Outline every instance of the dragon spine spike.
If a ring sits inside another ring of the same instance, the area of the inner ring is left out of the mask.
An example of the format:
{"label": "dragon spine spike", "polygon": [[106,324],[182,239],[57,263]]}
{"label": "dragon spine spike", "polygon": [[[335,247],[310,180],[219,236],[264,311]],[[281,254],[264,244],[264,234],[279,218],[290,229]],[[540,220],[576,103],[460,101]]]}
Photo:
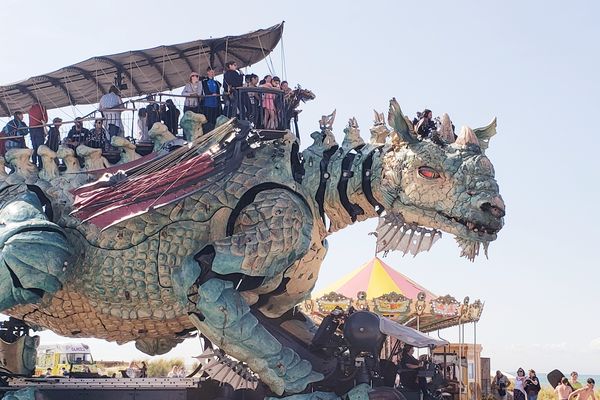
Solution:
{"label": "dragon spine spike", "polygon": [[336,112],[335,108],[332,113],[328,115],[323,115],[320,121],[320,126],[321,130],[329,130],[333,128],[333,124],[335,120]]}
{"label": "dragon spine spike", "polygon": [[385,124],[385,120],[384,113],[380,113],[376,110],[372,110],[374,111],[374,125],[376,126]]}
{"label": "dragon spine spike", "polygon": [[466,147],[470,145],[474,145],[479,146],[479,142],[476,136],[471,128],[467,126],[462,126],[461,131],[456,140],[455,143],[458,147]]}
{"label": "dragon spine spike", "polygon": [[452,143],[455,141],[454,134],[452,127],[452,123],[448,114],[443,112],[441,119],[441,126],[438,132],[438,134],[445,143]]}

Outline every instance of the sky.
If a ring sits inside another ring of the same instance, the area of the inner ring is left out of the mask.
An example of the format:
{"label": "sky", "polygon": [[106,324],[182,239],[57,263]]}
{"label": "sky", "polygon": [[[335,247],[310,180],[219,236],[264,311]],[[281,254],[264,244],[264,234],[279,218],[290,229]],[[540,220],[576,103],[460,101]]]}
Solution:
{"label": "sky", "polygon": [[[51,71],[89,57],[213,37],[241,34],[285,21],[283,44],[270,55],[276,75],[314,91],[318,98],[304,105],[300,123],[304,147],[310,145],[310,132],[317,129],[320,116],[338,110],[334,130],[340,143],[348,119],[355,115],[366,139],[375,109],[386,112],[389,99],[395,96],[408,116],[428,107],[437,115],[447,111],[458,128],[464,124],[474,128],[486,125],[496,115],[499,129],[486,153],[492,161],[506,206],[505,227],[490,246],[489,259],[480,256],[474,263],[459,257],[459,250],[451,235],[445,235],[429,252],[415,257],[391,254],[383,260],[436,294],[483,300],[486,305],[475,334],[493,368],[514,372],[518,367],[600,374],[600,324],[597,295],[600,278],[597,247],[600,219],[596,209],[599,196],[597,172],[600,166],[597,113],[600,108],[599,2],[589,1],[443,1],[295,2],[265,1],[214,3],[184,1],[169,3],[153,1],[54,2],[5,0],[0,7],[15,18],[3,18],[0,46],[3,56],[0,65],[0,85]],[[317,287],[325,286],[369,260],[374,255],[375,241],[368,233],[375,228],[376,220],[362,222],[329,237],[330,251],[322,267]],[[130,344],[121,347],[99,340],[88,340],[97,359],[147,358]],[[197,341],[188,341],[174,350],[169,356],[191,356],[200,352]],[[246,70],[262,76],[270,71],[263,61]],[[458,328],[440,331],[441,337],[456,341]],[[51,333],[41,333],[43,343],[65,342]],[[473,327],[466,327],[466,342],[474,341]],[[76,108],[60,112],[76,114]]]}

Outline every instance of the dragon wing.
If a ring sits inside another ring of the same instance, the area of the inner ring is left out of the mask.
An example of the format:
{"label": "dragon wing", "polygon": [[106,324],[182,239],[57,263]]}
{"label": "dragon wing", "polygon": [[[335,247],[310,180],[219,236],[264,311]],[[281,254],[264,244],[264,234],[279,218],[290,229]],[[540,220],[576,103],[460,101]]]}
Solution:
{"label": "dragon wing", "polygon": [[162,206],[175,202],[200,190],[209,182],[207,178],[223,175],[238,168],[243,159],[244,151],[248,148],[246,140],[247,132],[240,132],[233,119],[193,142],[149,161],[113,175],[107,174],[92,184],[74,190],[75,200],[71,214],[83,221],[88,221],[104,229],[120,222]]}

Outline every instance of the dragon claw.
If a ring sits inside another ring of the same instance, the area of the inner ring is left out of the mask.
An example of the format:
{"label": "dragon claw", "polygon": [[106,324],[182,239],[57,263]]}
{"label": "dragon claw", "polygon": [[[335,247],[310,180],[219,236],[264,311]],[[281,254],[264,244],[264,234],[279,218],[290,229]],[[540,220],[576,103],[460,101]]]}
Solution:
{"label": "dragon claw", "polygon": [[47,219],[37,198],[33,193],[26,192],[17,199],[3,208],[0,212],[0,311],[18,304],[34,303],[40,300],[44,293],[53,293],[61,288],[67,261],[71,255],[66,237],[61,228]]}
{"label": "dragon claw", "polygon": [[195,326],[210,339],[215,338],[214,343],[226,352],[237,359],[245,361],[254,372],[270,387],[272,391],[280,395],[284,393],[297,393],[303,391],[308,384],[324,379],[323,375],[314,371],[310,362],[302,359],[293,349],[282,346],[258,321],[240,295],[233,287],[233,283],[217,279],[211,279],[200,286],[200,300],[197,304],[197,308],[202,313],[203,319],[193,314],[190,317]]}

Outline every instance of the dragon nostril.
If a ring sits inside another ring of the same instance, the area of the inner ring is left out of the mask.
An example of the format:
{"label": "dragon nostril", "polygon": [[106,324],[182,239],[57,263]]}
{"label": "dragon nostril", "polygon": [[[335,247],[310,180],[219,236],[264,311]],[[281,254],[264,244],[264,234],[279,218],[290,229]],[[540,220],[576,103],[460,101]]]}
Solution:
{"label": "dragon nostril", "polygon": [[495,206],[488,202],[484,202],[480,207],[481,210],[487,213],[491,213],[494,216],[499,218],[504,217],[505,213],[505,212],[502,208]]}

